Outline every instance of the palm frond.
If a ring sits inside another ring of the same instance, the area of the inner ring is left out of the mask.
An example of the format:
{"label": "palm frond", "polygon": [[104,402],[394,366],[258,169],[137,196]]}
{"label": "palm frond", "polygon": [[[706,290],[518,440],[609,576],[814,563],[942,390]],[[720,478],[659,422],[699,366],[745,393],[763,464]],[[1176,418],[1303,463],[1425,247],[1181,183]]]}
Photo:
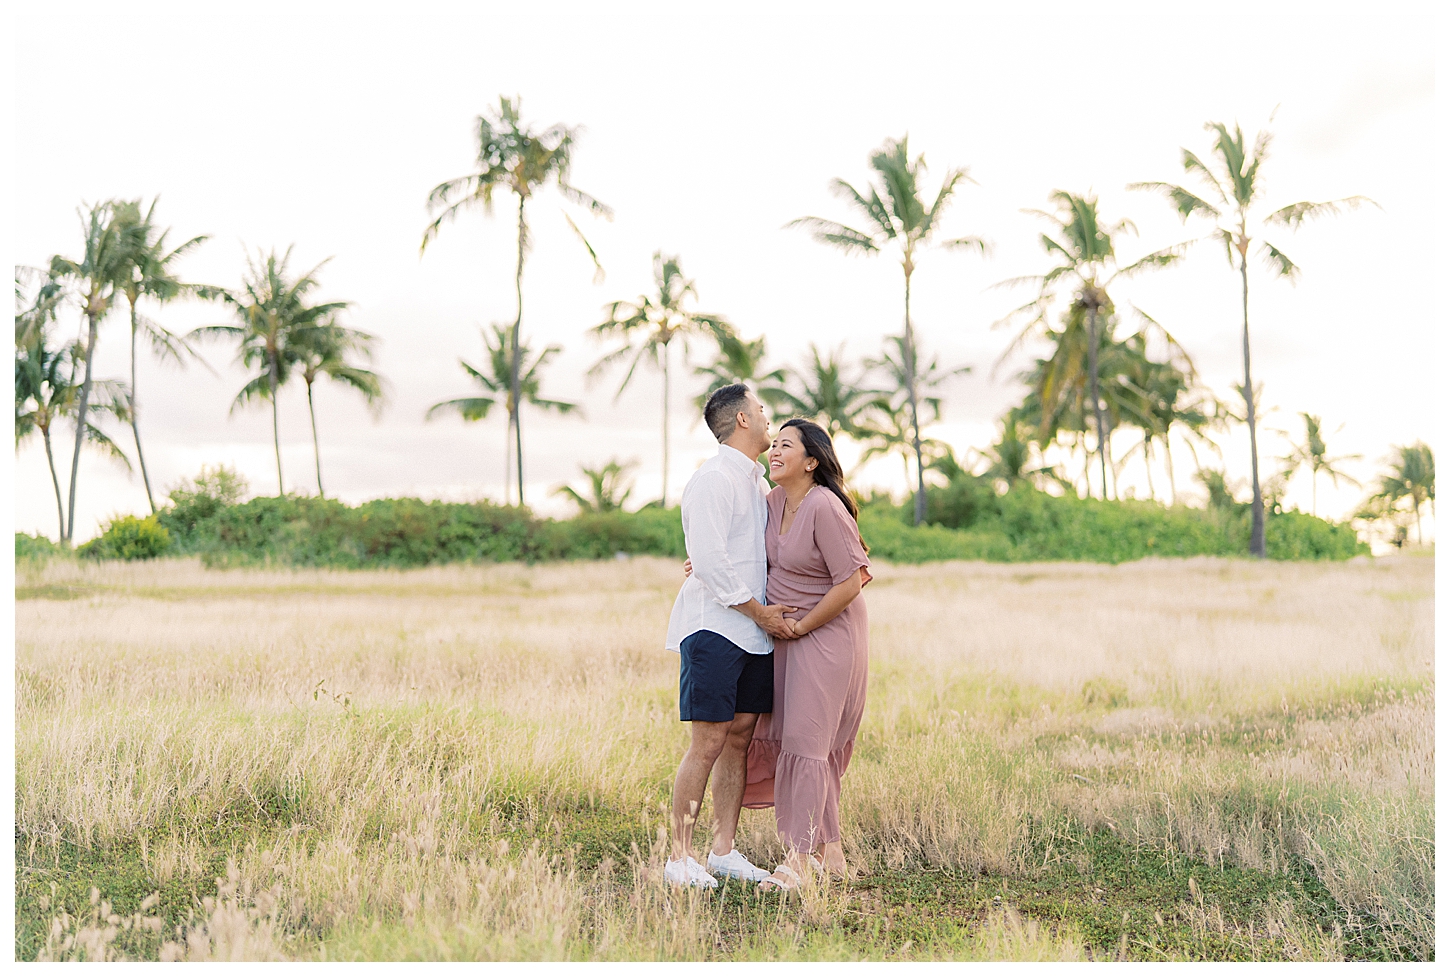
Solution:
{"label": "palm frond", "polygon": [[974,236],[967,236],[948,240],[940,243],[942,247],[955,250],[975,250],[983,256],[989,256],[992,251],[992,246],[986,239]]}
{"label": "palm frond", "polygon": [[1143,271],[1166,267],[1176,263],[1183,258],[1194,241],[1185,241],[1153,252],[1118,270],[1113,277],[1131,277]]}
{"label": "palm frond", "polygon": [[1306,221],[1326,216],[1338,215],[1344,210],[1354,210],[1366,204],[1382,209],[1374,200],[1363,196],[1354,196],[1338,200],[1322,202],[1301,201],[1275,211],[1264,218],[1264,223],[1296,228]]}
{"label": "palm frond", "polygon": [[459,212],[474,202],[478,198],[468,197],[444,209],[437,218],[425,228],[420,246],[420,255],[425,252],[429,243],[436,238],[442,225],[454,219]]}
{"label": "palm frond", "polygon": [[133,467],[126,454],[114,440],[99,427],[87,421],[85,442],[99,447],[111,458],[122,463],[128,472],[134,471]]}
{"label": "palm frond", "polygon": [[880,249],[869,235],[839,223],[816,217],[804,217],[788,222],[785,227],[803,226],[811,230],[812,236],[818,241],[838,247],[848,252],[874,252]]}
{"label": "palm frond", "polygon": [[592,246],[571,216],[566,211],[561,211],[568,225],[586,249],[594,265],[595,271],[593,278],[593,284],[601,284],[605,278],[605,271],[599,261],[597,254]]}
{"label": "palm frond", "polygon": [[1185,221],[1195,213],[1203,213],[1217,220],[1223,215],[1219,209],[1195,194],[1180,186],[1157,181],[1130,183],[1127,189],[1134,190],[1138,189],[1162,192],[1167,197],[1179,214],[1181,219]]}
{"label": "palm frond", "polygon": [[582,405],[577,403],[531,398],[528,403],[546,410],[552,410],[560,414],[565,415],[576,412],[583,414]]}
{"label": "palm frond", "polygon": [[612,220],[613,214],[612,208],[586,193],[559,179],[556,183],[562,195],[572,202],[584,207],[593,213]]}
{"label": "palm frond", "polygon": [[453,399],[433,404],[425,414],[425,420],[431,421],[437,416],[447,413],[456,413],[465,421],[471,422],[485,419],[497,402],[494,398],[480,397],[466,397]]}
{"label": "palm frond", "polygon": [[1286,278],[1291,281],[1296,281],[1300,273],[1299,267],[1285,254],[1273,245],[1263,241],[1261,254],[1268,266],[1280,277]]}
{"label": "palm frond", "polygon": [[238,409],[258,400],[270,400],[271,393],[268,373],[263,373],[248,381],[235,397],[229,411],[229,415],[233,413]]}
{"label": "palm frond", "polygon": [[869,200],[861,195],[849,182],[836,177],[829,185],[832,193],[854,204],[878,226],[884,238],[892,239],[898,236],[890,215],[876,190],[872,188]]}

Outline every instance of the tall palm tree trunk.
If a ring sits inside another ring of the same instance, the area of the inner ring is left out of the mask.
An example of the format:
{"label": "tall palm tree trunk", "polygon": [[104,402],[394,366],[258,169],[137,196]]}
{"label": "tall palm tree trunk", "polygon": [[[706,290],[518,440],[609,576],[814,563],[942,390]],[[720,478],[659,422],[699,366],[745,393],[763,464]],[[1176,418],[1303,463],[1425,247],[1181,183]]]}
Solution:
{"label": "tall palm tree trunk", "polygon": [[62,494],[56,471],[48,422],[42,429],[42,435],[55,494],[59,518],[59,534],[61,539],[65,539],[66,525],[65,511]]}
{"label": "tall palm tree trunk", "polygon": [[320,463],[320,449],[313,397],[313,383],[309,379],[306,384],[307,388],[307,395],[314,446],[315,463],[319,498],[325,498],[323,487]]}
{"label": "tall palm tree trunk", "polygon": [[274,450],[278,474],[279,498],[284,495],[282,466],[280,451],[280,435],[277,396],[277,361],[275,351],[269,351],[270,366],[269,375],[269,393],[272,407],[274,435]]}
{"label": "tall palm tree trunk", "polygon": [[667,489],[669,468],[669,401],[670,383],[669,342],[663,343],[662,360],[663,388],[662,399],[662,472],[661,508],[667,508],[668,493]]}
{"label": "tall palm tree trunk", "polygon": [[513,434],[513,411],[511,407],[507,411],[505,439],[505,477],[503,485],[503,501],[505,506],[509,505],[510,498],[513,464],[512,454]]}
{"label": "tall palm tree trunk", "polygon": [[76,421],[76,435],[69,484],[68,518],[64,534],[64,542],[73,540],[77,483],[80,454],[86,430],[86,417],[90,393],[92,386],[93,358],[98,332],[98,321],[97,316],[88,312],[88,338],[85,356],[85,373],[80,396]]}
{"label": "tall palm tree trunk", "polygon": [[[914,525],[921,525],[926,519],[926,496],[924,484],[916,383],[917,376],[914,337],[910,315],[910,281],[911,275],[910,258],[908,254],[905,275],[905,308],[904,353],[908,397],[911,415],[912,446],[916,461],[917,484],[915,491]],[[908,485],[910,485],[910,472],[908,471]]]}
{"label": "tall palm tree trunk", "polygon": [[1420,512],[1422,501],[1418,494],[1412,494],[1411,498],[1414,504],[1417,532],[1417,545],[1423,545],[1423,536]]}
{"label": "tall palm tree trunk", "polygon": [[149,479],[139,434],[137,387],[137,361],[136,350],[137,328],[137,316],[134,300],[130,300],[131,326],[131,385],[129,403],[131,424],[139,463],[150,508],[153,515],[157,512]]}
{"label": "tall palm tree trunk", "polygon": [[1250,435],[1251,457],[1252,492],[1250,554],[1261,559],[1266,555],[1264,512],[1264,506],[1259,477],[1254,396],[1251,371],[1248,307],[1248,285],[1246,251],[1240,249],[1240,266],[1242,285],[1244,383],[1243,393],[1246,403],[1246,417]]}
{"label": "tall palm tree trunk", "polygon": [[[1088,313],[1089,329],[1090,391],[1096,422],[1097,444],[1100,463],[1103,498],[1108,499],[1108,489],[1107,465],[1105,447],[1105,426],[1099,392],[1097,320],[1097,308],[1095,304],[1089,307]],[[1091,487],[1089,478],[1089,496],[1091,496]]]}
{"label": "tall palm tree trunk", "polygon": [[1176,485],[1171,448],[1171,433],[1166,431],[1164,437],[1165,459],[1169,481],[1171,505],[1177,506],[1176,489]]}
{"label": "tall palm tree trunk", "polygon": [[1144,447],[1145,471],[1150,500],[1156,501],[1151,471],[1152,465],[1152,439],[1145,432]]}
{"label": "tall palm tree trunk", "polygon": [[517,471],[518,504],[522,507],[525,503],[524,494],[524,473],[522,456],[520,371],[521,367],[522,276],[524,267],[526,230],[525,207],[525,196],[519,193],[517,259],[515,282],[516,286],[516,319],[513,327],[510,375],[511,396],[514,409],[511,415]]}

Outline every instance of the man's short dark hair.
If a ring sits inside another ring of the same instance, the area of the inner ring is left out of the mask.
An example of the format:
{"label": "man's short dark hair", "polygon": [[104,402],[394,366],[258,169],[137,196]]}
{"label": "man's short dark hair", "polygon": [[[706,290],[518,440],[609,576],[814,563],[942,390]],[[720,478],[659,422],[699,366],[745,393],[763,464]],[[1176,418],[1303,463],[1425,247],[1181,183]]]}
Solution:
{"label": "man's short dark hair", "polygon": [[747,395],[751,392],[744,383],[735,383],[719,388],[711,394],[704,409],[704,419],[712,434],[722,443],[730,437],[736,428],[736,419],[739,412],[748,408]]}

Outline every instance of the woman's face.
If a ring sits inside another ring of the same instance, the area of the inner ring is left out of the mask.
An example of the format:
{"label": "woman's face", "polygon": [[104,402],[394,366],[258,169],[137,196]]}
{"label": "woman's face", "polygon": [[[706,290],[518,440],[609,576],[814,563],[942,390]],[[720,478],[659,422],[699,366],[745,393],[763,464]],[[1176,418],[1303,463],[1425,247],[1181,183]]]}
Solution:
{"label": "woman's face", "polygon": [[778,433],[767,456],[771,480],[777,484],[790,483],[802,479],[813,480],[812,470],[819,463],[807,455],[797,429],[793,427],[785,427]]}

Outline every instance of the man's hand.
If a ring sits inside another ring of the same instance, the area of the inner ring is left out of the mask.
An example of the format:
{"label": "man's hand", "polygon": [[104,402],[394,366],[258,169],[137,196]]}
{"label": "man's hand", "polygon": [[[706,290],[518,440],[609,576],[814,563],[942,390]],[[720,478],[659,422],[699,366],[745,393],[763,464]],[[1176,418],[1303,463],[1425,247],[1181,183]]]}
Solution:
{"label": "man's hand", "polygon": [[789,639],[796,636],[785,621],[784,614],[798,609],[787,605],[762,605],[753,597],[748,602],[731,606],[736,610],[751,618],[754,622],[774,638]]}
{"label": "man's hand", "polygon": [[785,612],[794,612],[796,608],[785,605],[775,604],[761,607],[755,619],[757,624],[774,638],[785,639],[791,639],[796,636],[789,626],[784,617]]}

